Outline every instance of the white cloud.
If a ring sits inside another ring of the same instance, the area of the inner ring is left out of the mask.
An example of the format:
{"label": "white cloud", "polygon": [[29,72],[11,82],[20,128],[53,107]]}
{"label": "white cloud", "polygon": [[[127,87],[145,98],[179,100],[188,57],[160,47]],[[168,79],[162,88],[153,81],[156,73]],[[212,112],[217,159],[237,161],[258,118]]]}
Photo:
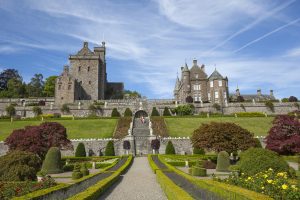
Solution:
{"label": "white cloud", "polygon": [[300,58],[300,47],[296,48],[295,48],[288,51],[286,53],[284,56],[287,57],[296,57]]}

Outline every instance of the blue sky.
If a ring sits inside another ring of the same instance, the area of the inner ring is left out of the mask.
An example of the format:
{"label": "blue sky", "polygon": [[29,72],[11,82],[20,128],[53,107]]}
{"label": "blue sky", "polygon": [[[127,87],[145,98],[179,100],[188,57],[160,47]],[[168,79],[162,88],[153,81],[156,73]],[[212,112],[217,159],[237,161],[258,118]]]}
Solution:
{"label": "blue sky", "polygon": [[109,81],[121,81],[125,83],[125,89],[136,90],[149,98],[172,98],[176,75],[185,61],[191,66],[192,59],[196,58],[200,64],[206,64],[206,71],[209,75],[215,68],[224,76],[228,76],[230,92],[234,92],[238,84],[242,94],[256,93],[259,88],[266,94],[272,88],[277,98],[287,97],[291,95],[300,97],[300,0],[204,0],[131,0],[87,0],[83,1],[75,0],[70,1],[52,0],[0,0],[0,70],[7,68],[17,68],[26,82],[36,73],[42,73],[44,77],[61,74],[63,65],[68,64],[68,55],[76,53],[82,46],[82,41],[88,41],[91,48],[105,40],[107,48],[107,65]]}

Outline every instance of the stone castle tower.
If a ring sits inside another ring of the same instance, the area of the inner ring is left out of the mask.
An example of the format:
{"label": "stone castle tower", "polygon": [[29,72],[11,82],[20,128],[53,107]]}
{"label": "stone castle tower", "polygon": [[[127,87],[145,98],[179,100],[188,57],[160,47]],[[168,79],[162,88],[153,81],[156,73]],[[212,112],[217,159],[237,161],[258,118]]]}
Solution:
{"label": "stone castle tower", "polygon": [[112,93],[122,93],[124,87],[123,83],[107,83],[106,60],[105,56],[106,52],[105,42],[102,42],[102,46],[98,47],[94,47],[94,51],[90,50],[87,42],[84,42],[81,50],[77,54],[69,56],[70,67],[65,65],[62,75],[58,77],[56,81],[55,92],[55,100],[56,104],[72,103],[76,100],[97,100],[109,98],[111,97]]}
{"label": "stone castle tower", "polygon": [[228,95],[229,97],[228,88],[228,80],[226,76],[225,78],[216,70],[208,77],[205,71],[205,65],[198,66],[197,60],[193,60],[193,65],[190,70],[186,63],[181,69],[181,80],[177,76],[174,92],[174,96],[176,100],[183,103],[187,102],[191,100],[194,102],[210,102],[222,104],[228,102]]}

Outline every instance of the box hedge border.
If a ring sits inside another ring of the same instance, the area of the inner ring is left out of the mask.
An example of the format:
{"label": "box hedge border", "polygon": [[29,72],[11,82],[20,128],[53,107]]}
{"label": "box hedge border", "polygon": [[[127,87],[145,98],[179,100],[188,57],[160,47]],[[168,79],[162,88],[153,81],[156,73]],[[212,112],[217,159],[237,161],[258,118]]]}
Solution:
{"label": "box hedge border", "polygon": [[271,200],[272,198],[268,196],[252,191],[248,190],[235,186],[226,184],[211,180],[204,180],[198,179],[190,175],[185,173],[177,168],[172,166],[164,161],[164,158],[163,160],[159,154],[158,156],[159,160],[163,163],[171,170],[174,172],[190,181],[199,187],[206,190],[214,193],[223,198],[227,199],[246,200],[244,199],[253,200]]}
{"label": "box hedge border", "polygon": [[133,159],[132,155],[130,155],[127,160],[118,170],[114,171],[112,175],[102,180],[101,180],[94,185],[88,188],[83,192],[77,194],[67,199],[70,200],[79,200],[77,199],[84,200],[94,200],[98,199],[100,195],[104,193],[107,189],[119,179],[120,175],[124,173],[129,167],[132,163]]}
{"label": "box hedge border", "polygon": [[31,199],[33,200],[42,198],[43,196],[59,190],[67,189],[75,184],[79,183],[86,180],[90,178],[98,175],[102,173],[104,173],[114,166],[119,160],[117,160],[114,162],[109,166],[100,171],[100,172],[83,177],[75,181],[71,184],[59,184],[53,187],[51,187],[46,189],[38,190],[34,192],[18,197],[13,198],[13,200],[20,200]]}

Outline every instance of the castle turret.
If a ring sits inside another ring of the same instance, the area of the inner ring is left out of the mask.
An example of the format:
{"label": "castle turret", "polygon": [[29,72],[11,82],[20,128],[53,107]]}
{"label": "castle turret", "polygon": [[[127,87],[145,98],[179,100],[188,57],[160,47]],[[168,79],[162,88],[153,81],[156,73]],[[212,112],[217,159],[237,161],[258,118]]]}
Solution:
{"label": "castle turret", "polygon": [[190,72],[186,63],[185,64],[185,65],[182,71],[182,75],[184,91],[186,92],[190,92],[191,88],[190,87]]}

